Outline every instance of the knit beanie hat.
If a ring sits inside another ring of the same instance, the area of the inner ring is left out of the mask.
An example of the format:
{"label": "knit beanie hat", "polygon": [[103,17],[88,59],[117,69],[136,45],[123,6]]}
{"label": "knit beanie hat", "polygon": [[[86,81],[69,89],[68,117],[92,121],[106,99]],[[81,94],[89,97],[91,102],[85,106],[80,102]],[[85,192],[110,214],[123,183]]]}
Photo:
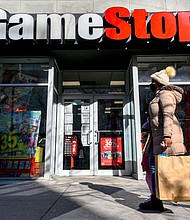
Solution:
{"label": "knit beanie hat", "polygon": [[169,82],[169,78],[173,78],[176,74],[176,71],[174,67],[170,66],[167,67],[167,68],[155,73],[150,76],[153,79],[163,85],[167,85],[171,84]]}

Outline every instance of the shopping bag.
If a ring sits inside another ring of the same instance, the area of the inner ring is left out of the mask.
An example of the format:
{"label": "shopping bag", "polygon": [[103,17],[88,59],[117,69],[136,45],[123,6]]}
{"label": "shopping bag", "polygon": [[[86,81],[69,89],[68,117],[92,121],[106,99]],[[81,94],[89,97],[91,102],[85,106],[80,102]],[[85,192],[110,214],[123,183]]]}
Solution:
{"label": "shopping bag", "polygon": [[190,201],[190,156],[165,156],[157,155],[159,156],[155,156],[156,176],[156,197],[162,200],[178,202],[179,201]]}

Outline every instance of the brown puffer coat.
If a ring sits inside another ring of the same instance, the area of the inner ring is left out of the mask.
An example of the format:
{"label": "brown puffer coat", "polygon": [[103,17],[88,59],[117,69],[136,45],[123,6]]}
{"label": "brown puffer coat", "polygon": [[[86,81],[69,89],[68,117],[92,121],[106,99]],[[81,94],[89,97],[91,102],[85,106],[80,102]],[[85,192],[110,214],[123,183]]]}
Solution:
{"label": "brown puffer coat", "polygon": [[[183,133],[180,125],[175,115],[176,105],[177,104],[182,100],[183,89],[177,86],[171,85],[167,86],[164,86],[158,91],[153,99],[149,104],[149,113],[151,130],[153,139],[153,143],[154,153],[155,155],[163,153],[166,153],[172,155],[177,155],[184,154],[186,153],[186,149],[183,142],[184,141],[183,137]],[[171,136],[172,142],[172,146],[167,148],[161,146],[161,141],[162,143],[163,136]]]}

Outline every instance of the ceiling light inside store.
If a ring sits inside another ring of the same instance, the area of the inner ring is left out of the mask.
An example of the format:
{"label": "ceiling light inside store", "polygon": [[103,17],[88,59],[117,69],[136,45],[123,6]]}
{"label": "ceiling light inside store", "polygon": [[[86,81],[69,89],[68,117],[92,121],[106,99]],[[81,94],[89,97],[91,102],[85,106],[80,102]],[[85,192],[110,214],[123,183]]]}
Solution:
{"label": "ceiling light inside store", "polygon": [[114,101],[114,104],[123,104],[123,103],[122,99],[121,102],[119,99],[118,101]]}
{"label": "ceiling light inside store", "polygon": [[103,113],[108,114],[112,113],[110,112],[112,111],[106,111]]}
{"label": "ceiling light inside store", "polygon": [[49,65],[47,65],[43,64],[45,65],[40,65],[41,68],[49,68]]}
{"label": "ceiling light inside store", "polygon": [[114,86],[125,85],[125,81],[111,81],[110,84],[112,86]]}
{"label": "ceiling light inside store", "polygon": [[116,92],[118,91],[114,92],[116,91],[112,92],[113,91],[107,93],[110,94],[125,94],[125,92]]}
{"label": "ceiling light inside store", "polygon": [[63,86],[80,86],[80,82],[78,81],[63,81]]}
{"label": "ceiling light inside store", "polygon": [[150,63],[138,63],[138,67],[141,68],[148,68],[150,65]]}
{"label": "ceiling light inside store", "polygon": [[110,107],[111,110],[116,110],[123,109],[123,107]]}
{"label": "ceiling light inside store", "polygon": [[123,107],[106,107],[105,110],[106,111],[114,110],[123,109]]}

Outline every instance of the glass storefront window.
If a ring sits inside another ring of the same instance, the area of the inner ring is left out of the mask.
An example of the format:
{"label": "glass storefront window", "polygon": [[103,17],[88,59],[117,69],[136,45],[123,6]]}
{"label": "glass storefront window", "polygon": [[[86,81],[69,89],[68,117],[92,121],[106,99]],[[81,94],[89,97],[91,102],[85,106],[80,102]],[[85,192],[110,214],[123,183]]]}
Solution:
{"label": "glass storefront window", "polygon": [[47,75],[48,73],[48,66],[45,64],[14,64],[10,63],[6,64],[4,63],[0,63],[0,84],[22,84],[41,83],[47,83],[48,79]]}
{"label": "glass storefront window", "polygon": [[47,101],[47,87],[23,87],[12,86],[8,87],[0,87],[0,156],[0,177],[25,177],[34,175],[35,164],[38,164],[42,170],[42,165],[44,166],[45,143],[44,145],[46,130],[46,123]]}
{"label": "glass storefront window", "polygon": [[[176,70],[176,76],[169,81],[173,84],[177,84],[185,90],[182,101],[177,105],[176,114],[177,118],[178,118],[182,128],[184,136],[184,142],[187,148],[188,152],[190,152],[190,125],[189,121],[190,117],[190,79],[190,67],[189,56],[173,56],[169,57],[142,57],[138,58],[138,77],[140,86],[139,87],[140,106],[141,120],[141,126],[146,121],[148,114],[148,105],[154,95],[151,91],[149,87],[151,80],[150,75],[169,66],[174,66]],[[163,60],[163,62],[160,61]]]}
{"label": "glass storefront window", "polygon": [[[179,86],[183,88],[185,92],[184,93],[182,101],[177,105],[176,114],[177,117],[181,125],[183,132],[184,138],[184,142],[187,148],[188,152],[190,152],[190,86]],[[146,121],[148,114],[148,105],[154,95],[152,92],[150,92],[149,86],[140,86],[140,90],[139,92],[140,96],[140,100],[141,118],[141,126]]]}
{"label": "glass storefront window", "polygon": [[139,82],[150,82],[151,80],[150,75],[156,72],[166,68],[167,66],[171,66],[175,67],[176,71],[176,75],[174,78],[170,79],[170,82],[190,82],[190,60],[189,56],[183,57],[184,58],[172,57],[172,56],[168,58],[166,57],[151,57],[144,59],[146,61],[143,61],[143,58],[139,58],[140,61],[138,63],[138,78]]}
{"label": "glass storefront window", "polygon": [[142,126],[146,121],[148,116],[148,107],[149,103],[152,99],[154,95],[153,92],[151,92],[149,85],[147,86],[140,86],[139,90],[140,104],[141,121],[141,128]]}
{"label": "glass storefront window", "polygon": [[188,153],[190,153],[190,86],[181,86],[184,90],[185,91],[183,97],[182,101],[177,106],[176,114],[178,118],[182,128],[184,137],[184,142],[187,149]]}

